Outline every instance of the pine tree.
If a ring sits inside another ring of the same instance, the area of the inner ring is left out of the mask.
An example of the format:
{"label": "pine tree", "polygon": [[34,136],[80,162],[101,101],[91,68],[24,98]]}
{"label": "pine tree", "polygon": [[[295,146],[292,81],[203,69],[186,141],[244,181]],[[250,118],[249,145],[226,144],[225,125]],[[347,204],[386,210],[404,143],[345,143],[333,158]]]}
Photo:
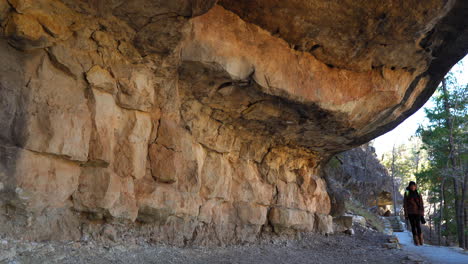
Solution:
{"label": "pine tree", "polygon": [[439,232],[442,227],[441,224],[445,219],[445,232],[447,236],[452,232],[451,223],[455,223],[455,231],[457,238],[460,247],[467,248],[468,244],[466,225],[468,225],[468,209],[466,195],[468,185],[467,166],[468,159],[467,154],[468,137],[467,130],[468,118],[467,114],[468,94],[468,86],[460,86],[453,74],[449,74],[443,81],[433,98],[434,106],[425,110],[429,124],[418,129],[417,133],[421,138],[423,142],[423,148],[427,150],[430,166],[417,175],[420,181],[424,183],[430,187],[433,193],[437,193],[437,197],[441,199],[439,208],[440,212]]}

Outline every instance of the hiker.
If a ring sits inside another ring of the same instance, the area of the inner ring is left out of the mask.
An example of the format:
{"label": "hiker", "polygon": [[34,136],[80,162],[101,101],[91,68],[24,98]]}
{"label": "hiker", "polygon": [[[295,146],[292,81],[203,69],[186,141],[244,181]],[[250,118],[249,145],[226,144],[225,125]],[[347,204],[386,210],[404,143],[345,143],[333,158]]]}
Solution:
{"label": "hiker", "polygon": [[415,245],[420,246],[418,245],[423,245],[423,235],[421,231],[421,221],[424,225],[425,222],[424,217],[424,209],[423,200],[421,194],[418,192],[416,182],[411,181],[406,189],[404,196],[404,211],[406,222],[410,222],[413,238]]}

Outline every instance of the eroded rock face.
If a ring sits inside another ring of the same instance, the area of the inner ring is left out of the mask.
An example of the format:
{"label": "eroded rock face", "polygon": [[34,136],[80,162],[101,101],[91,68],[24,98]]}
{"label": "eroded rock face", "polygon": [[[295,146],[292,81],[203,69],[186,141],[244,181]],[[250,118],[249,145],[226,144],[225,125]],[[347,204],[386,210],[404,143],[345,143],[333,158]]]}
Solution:
{"label": "eroded rock face", "polygon": [[[321,170],[331,155],[355,146],[390,129],[426,101],[444,73],[466,53],[468,36],[462,1],[429,1],[413,9],[373,3],[363,9],[351,1],[341,4],[324,1],[234,1],[192,0],[162,1],[0,0],[0,107],[0,123],[3,128],[0,132],[0,203],[5,214],[0,214],[0,231],[29,239],[76,239],[89,236],[99,238],[110,224],[122,227],[113,238],[131,234],[174,244],[221,244],[253,241],[267,234],[293,234],[297,232],[332,233],[331,202]],[[332,21],[330,13],[339,14]]]}
{"label": "eroded rock face", "polygon": [[[354,200],[369,208],[382,207],[393,204],[392,194],[393,190],[392,179],[387,170],[380,162],[375,153],[375,149],[367,144],[339,154],[332,158],[324,168],[322,172],[324,173],[331,198],[332,204],[332,209],[331,214],[335,216],[339,216],[345,213],[345,201]],[[402,199],[401,195],[397,194],[396,201],[400,201]]]}

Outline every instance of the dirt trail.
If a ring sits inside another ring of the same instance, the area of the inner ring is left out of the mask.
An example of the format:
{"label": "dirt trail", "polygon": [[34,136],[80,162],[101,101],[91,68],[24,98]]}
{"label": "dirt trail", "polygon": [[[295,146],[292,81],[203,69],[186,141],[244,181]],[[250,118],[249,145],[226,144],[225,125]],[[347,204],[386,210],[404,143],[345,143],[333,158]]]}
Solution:
{"label": "dirt trail", "polygon": [[0,263],[116,263],[236,263],[240,264],[255,263],[277,264],[282,263],[324,263],[328,264],[359,263],[421,263],[413,261],[420,259],[404,250],[383,248],[383,244],[387,242],[388,236],[368,229],[357,230],[354,236],[339,234],[329,236],[313,235],[308,234],[295,241],[279,240],[270,240],[254,245],[236,246],[209,248],[178,248],[160,245],[152,245],[143,241],[111,243],[81,242],[59,243],[52,242],[36,243],[16,241],[5,239],[0,239]]}

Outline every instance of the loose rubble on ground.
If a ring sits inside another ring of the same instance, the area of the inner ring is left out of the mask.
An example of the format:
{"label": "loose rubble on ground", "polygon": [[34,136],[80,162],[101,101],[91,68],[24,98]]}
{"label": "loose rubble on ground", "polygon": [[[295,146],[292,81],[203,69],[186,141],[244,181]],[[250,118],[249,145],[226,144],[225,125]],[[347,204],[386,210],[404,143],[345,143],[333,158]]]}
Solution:
{"label": "loose rubble on ground", "polygon": [[255,244],[209,248],[205,247],[190,247],[182,248],[150,243],[144,239],[114,242],[110,239],[102,242],[90,241],[54,242],[31,242],[15,240],[4,238],[0,239],[0,263],[100,263],[224,263],[325,263],[329,264],[358,263],[427,263],[421,257],[401,249],[396,238],[365,227],[356,226],[352,229],[355,234],[351,235],[340,233],[326,236],[310,234],[303,234],[291,240],[276,238],[267,239]]}

